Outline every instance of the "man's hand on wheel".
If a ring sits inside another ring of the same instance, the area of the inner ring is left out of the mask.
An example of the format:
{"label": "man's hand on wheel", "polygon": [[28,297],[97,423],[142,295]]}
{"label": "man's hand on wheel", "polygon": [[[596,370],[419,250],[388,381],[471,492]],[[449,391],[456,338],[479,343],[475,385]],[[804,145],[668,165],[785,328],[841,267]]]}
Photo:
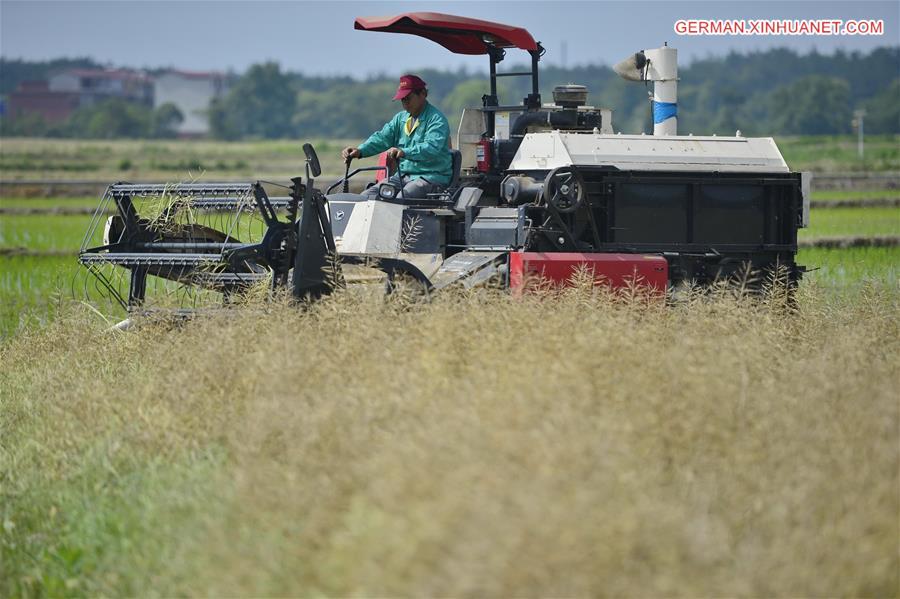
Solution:
{"label": "man's hand on wheel", "polygon": [[396,161],[405,156],[404,151],[396,147],[392,147],[386,151],[388,161]]}
{"label": "man's hand on wheel", "polygon": [[360,158],[361,155],[357,147],[348,146],[342,150],[341,155],[344,160],[346,160],[349,158]]}

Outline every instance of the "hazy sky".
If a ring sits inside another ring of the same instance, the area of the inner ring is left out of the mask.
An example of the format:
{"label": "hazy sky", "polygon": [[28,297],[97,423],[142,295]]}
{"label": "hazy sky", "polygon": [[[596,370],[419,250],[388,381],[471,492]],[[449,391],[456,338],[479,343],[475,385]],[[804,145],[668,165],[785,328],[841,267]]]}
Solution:
{"label": "hazy sky", "polygon": [[[830,53],[839,48],[864,51],[879,46],[900,44],[900,0],[865,2],[790,1],[772,2],[708,2],[608,1],[558,2],[548,1],[440,2],[236,1],[82,1],[0,0],[0,54],[7,58],[43,59],[84,56],[119,65],[142,67],[174,66],[193,70],[244,70],[249,64],[274,59],[286,69],[308,73],[365,75],[413,70],[422,67],[468,67],[474,71],[486,71],[486,57],[456,56],[430,41],[415,36],[354,31],[353,17],[431,11],[463,15],[525,27],[548,49],[544,62],[555,64],[613,63],[638,50],[660,46],[665,41],[679,50],[680,64],[711,55],[722,55],[733,49],[744,52],[779,46]],[[798,19],[884,19],[885,31],[881,36],[827,36],[707,37],[675,35],[674,21],[689,18]],[[512,50],[506,59],[511,63],[528,56]]]}

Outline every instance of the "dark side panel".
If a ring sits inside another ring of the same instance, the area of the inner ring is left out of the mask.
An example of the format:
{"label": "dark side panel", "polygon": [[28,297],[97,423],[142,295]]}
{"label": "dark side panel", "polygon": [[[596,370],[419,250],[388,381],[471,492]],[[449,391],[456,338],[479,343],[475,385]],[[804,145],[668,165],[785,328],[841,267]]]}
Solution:
{"label": "dark side panel", "polygon": [[710,247],[796,244],[796,230],[802,205],[799,176],[789,175],[747,177],[720,173],[676,174],[611,175],[593,182],[586,176],[592,207],[608,224],[607,235],[600,237],[612,243],[664,244],[699,244]]}
{"label": "dark side panel", "polygon": [[[757,270],[768,270],[780,265],[787,268],[792,278],[799,278],[802,269],[796,266],[797,234],[802,212],[800,173],[777,173],[765,174],[692,172],[625,172],[580,167],[587,195],[585,205],[574,214],[561,214],[545,222],[530,249],[541,251],[573,251],[657,253],[667,257],[673,282],[684,280],[709,281],[718,277],[732,275],[748,265]],[[572,235],[559,235],[565,229]]]}

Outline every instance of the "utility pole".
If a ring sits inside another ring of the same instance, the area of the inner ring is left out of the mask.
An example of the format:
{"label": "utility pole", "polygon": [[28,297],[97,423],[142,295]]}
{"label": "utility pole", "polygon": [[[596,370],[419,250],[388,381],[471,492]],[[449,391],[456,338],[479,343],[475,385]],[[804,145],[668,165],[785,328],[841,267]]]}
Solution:
{"label": "utility pole", "polygon": [[863,161],[864,155],[864,118],[866,114],[865,109],[858,109],[854,111],[854,119],[852,123],[858,134],[858,158]]}

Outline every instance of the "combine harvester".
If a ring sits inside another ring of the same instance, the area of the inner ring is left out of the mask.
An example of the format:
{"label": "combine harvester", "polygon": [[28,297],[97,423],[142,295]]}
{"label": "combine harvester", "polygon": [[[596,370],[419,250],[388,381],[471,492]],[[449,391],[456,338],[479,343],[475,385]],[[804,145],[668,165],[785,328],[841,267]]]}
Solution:
{"label": "combine harvester", "polygon": [[[342,284],[346,273],[362,264],[382,270],[389,284],[398,275],[410,277],[432,292],[458,283],[468,287],[492,280],[517,289],[530,274],[563,283],[578,269],[586,269],[612,287],[639,284],[662,292],[684,283],[703,285],[751,271],[765,275],[781,268],[791,285],[799,281],[804,269],[795,263],[798,229],[807,225],[809,214],[809,177],[791,172],[771,138],[683,136],[677,134],[677,50],[666,46],[636,53],[614,67],[625,79],[653,83],[654,135],[614,134],[609,110],[586,106],[588,90],[579,84],[555,87],[552,104],[542,103],[537,66],[544,50],[524,28],[435,13],[409,13],[389,18],[357,18],[355,29],[418,35],[438,43],[454,53],[489,56],[490,88],[480,107],[464,109],[452,153],[454,174],[449,190],[426,199],[404,200],[390,183],[378,183],[378,200],[349,193],[349,180],[360,173],[385,172],[386,166],[357,168],[322,192],[314,186],[321,169],[314,149],[306,143],[306,180],[294,178],[284,197],[269,197],[261,183],[154,185],[115,184],[108,188],[87,232],[79,259],[127,311],[152,307],[148,291],[175,298],[182,308],[227,302],[262,280],[290,289],[297,298],[316,298]],[[520,104],[501,104],[497,95],[498,77],[530,77],[531,91]],[[530,57],[530,71],[497,72],[508,49],[524,50]],[[116,215],[104,218],[114,203]]]}

